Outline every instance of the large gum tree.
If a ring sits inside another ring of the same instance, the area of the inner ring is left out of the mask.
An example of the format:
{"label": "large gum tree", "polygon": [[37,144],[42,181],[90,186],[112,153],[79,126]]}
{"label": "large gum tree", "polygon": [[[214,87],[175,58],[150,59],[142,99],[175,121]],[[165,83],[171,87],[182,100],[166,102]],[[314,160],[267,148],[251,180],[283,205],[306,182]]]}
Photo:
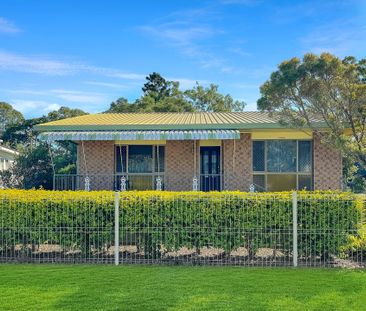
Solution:
{"label": "large gum tree", "polygon": [[[340,150],[345,157],[351,162],[366,168],[366,59],[357,60],[353,56],[342,59],[328,53],[324,53],[320,55],[307,54],[301,59],[295,58],[282,62],[276,71],[271,74],[270,79],[263,84],[260,89],[261,96],[257,103],[259,110],[269,112],[279,118],[280,122],[296,128],[309,127],[325,142]],[[321,119],[329,130],[325,131],[315,126],[314,119]]]}

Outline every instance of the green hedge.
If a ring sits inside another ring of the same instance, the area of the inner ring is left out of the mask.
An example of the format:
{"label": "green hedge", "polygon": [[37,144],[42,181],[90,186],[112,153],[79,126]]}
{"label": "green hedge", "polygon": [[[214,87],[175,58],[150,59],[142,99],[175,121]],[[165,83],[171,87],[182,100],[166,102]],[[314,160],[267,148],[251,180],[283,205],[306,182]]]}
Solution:
{"label": "green hedge", "polygon": [[[290,192],[276,193],[257,193],[225,192],[218,193],[180,192],[151,192],[125,192],[120,194],[120,224],[121,240],[126,244],[134,244],[149,257],[157,258],[167,251],[177,250],[182,247],[195,248],[199,251],[203,247],[221,248],[228,254],[239,247],[246,247],[252,257],[259,248],[269,248],[276,249],[289,256],[292,250],[292,197]],[[105,191],[95,192],[62,192],[38,190],[0,190],[0,247],[3,252],[14,250],[15,246],[23,245],[26,251],[43,243],[58,244],[67,249],[79,249],[86,253],[101,252],[114,243],[114,193]],[[315,256],[324,257],[337,253],[347,243],[349,235],[355,234],[361,223],[363,211],[362,202],[350,193],[326,192],[300,192],[298,204],[298,229],[299,257]]]}

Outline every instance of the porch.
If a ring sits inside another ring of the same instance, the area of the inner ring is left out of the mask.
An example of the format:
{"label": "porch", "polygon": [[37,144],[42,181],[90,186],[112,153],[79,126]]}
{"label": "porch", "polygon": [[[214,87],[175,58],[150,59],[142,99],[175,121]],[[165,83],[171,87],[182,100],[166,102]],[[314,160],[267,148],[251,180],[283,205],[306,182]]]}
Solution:
{"label": "porch", "polygon": [[107,153],[103,152],[98,156],[94,151],[93,155],[100,159],[99,165],[91,154],[79,154],[93,147],[87,142],[80,142],[77,167],[79,174],[54,174],[54,190],[155,190],[172,190],[199,191],[221,191],[223,187],[223,162],[221,141],[190,141],[191,148],[187,147],[190,143],[178,142],[171,144],[164,141],[159,144],[152,144],[142,141],[122,145],[117,142],[112,146],[106,147],[107,143],[92,143],[100,146],[104,145],[109,152],[114,147],[114,156],[113,173],[98,173],[103,170],[111,172],[110,165],[110,157],[103,159]]}
{"label": "porch", "polygon": [[298,139],[284,140],[263,140],[252,139],[252,135],[248,133],[241,133],[239,139],[176,140],[162,140],[150,141],[146,140],[126,141],[78,141],[78,173],[70,175],[54,174],[54,190],[160,190],[183,191],[214,191],[229,190],[252,191],[278,191],[300,189],[312,190],[316,181],[313,174],[314,164],[314,154],[313,140]]}

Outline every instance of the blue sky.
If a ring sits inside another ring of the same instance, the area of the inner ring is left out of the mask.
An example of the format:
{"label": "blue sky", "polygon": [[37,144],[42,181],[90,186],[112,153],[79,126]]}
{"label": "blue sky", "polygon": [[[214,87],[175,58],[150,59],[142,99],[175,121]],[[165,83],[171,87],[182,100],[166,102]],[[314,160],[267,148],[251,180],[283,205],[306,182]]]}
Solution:
{"label": "blue sky", "polygon": [[247,103],[247,110],[255,110],[260,86],[281,61],[295,56],[300,57],[307,52],[319,53],[327,50],[341,57],[351,55],[361,58],[366,56],[366,1],[357,0],[307,1],[228,0],[194,1],[37,1],[1,0],[0,5],[0,101],[9,102],[28,117],[35,117],[62,106],[80,108],[90,112],[99,112],[107,109],[112,101],[122,96],[134,100],[141,95],[141,87],[147,74],[156,70],[168,79],[180,81],[182,88],[192,87],[198,81],[203,84],[214,83],[220,86],[219,90]]}

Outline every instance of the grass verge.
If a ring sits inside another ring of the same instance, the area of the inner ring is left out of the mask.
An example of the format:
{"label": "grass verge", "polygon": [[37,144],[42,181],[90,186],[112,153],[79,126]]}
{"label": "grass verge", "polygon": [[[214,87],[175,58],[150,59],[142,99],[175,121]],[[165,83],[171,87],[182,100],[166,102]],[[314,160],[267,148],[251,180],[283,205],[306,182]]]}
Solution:
{"label": "grass verge", "polygon": [[313,269],[267,268],[214,267],[132,266],[73,265],[19,265],[5,264],[0,266],[0,310],[7,310],[303,310],[366,310],[366,270]]}

